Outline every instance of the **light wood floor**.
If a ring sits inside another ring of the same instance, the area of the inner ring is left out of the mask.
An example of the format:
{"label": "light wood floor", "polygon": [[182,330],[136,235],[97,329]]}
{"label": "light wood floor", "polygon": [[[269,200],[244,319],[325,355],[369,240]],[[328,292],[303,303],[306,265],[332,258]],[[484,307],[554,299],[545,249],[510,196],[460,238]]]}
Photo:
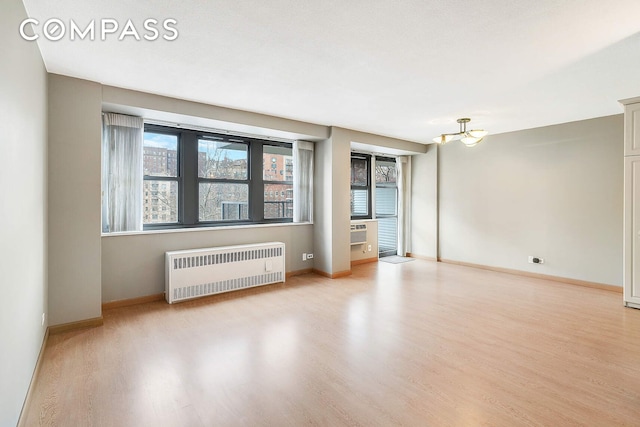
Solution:
{"label": "light wood floor", "polygon": [[419,426],[640,426],[640,310],[624,308],[619,293],[433,262],[418,260],[402,264],[377,263],[355,267],[353,277],[332,280],[313,275],[294,277],[285,284],[174,305],[158,302],[105,311],[103,327],[51,336],[48,342],[26,425],[89,426],[298,426],[302,425]]}

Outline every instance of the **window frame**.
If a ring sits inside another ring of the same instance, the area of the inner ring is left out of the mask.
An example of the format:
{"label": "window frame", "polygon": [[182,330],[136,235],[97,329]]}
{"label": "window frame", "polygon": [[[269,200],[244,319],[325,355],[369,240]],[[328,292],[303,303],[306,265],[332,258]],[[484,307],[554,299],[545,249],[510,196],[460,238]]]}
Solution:
{"label": "window frame", "polygon": [[[158,126],[150,127],[148,132],[152,133],[168,135],[175,135],[177,138],[177,149],[176,153],[177,159],[177,168],[176,177],[151,175],[144,174],[144,164],[143,167],[143,207],[142,211],[144,214],[144,185],[145,181],[156,181],[177,182],[178,199],[177,202],[177,222],[161,223],[144,223],[144,217],[143,220],[143,229],[173,228],[178,227],[182,224],[182,211],[181,206],[183,198],[182,183],[182,172],[183,168],[181,162],[181,139],[179,134],[167,130],[167,128]],[[143,132],[146,133],[147,131],[147,125],[145,124]],[[144,142],[143,144],[143,163],[144,161]],[[153,218],[153,212],[151,208],[149,211]]]}
{"label": "window frame", "polygon": [[[399,202],[399,192],[397,180],[397,173],[395,182],[379,182],[375,179],[376,173],[374,169],[373,173],[374,179],[373,190],[376,191],[376,206],[374,206],[374,218],[380,220],[391,219],[395,218],[396,222],[396,229],[398,224],[399,210],[400,209]],[[379,198],[377,192],[378,188],[388,188],[395,189],[395,214],[382,214],[377,211],[378,206],[377,206]],[[382,252],[380,243],[382,241],[378,235],[379,257],[397,255],[397,248],[393,248]],[[375,156],[375,165],[377,168],[378,162],[385,162],[397,164],[397,159],[392,157]],[[378,231],[380,234],[381,226],[381,222],[379,222]],[[396,231],[396,233],[396,247],[398,236]]]}
{"label": "window frame", "polygon": [[[197,205],[189,208],[195,208],[195,212],[193,212],[192,216],[197,224],[201,226],[205,226],[223,224],[233,224],[242,223],[247,221],[251,221],[251,206],[252,202],[251,197],[251,167],[252,161],[251,148],[249,143],[241,139],[232,137],[226,138],[222,135],[217,135],[212,133],[202,132],[198,132],[196,136],[195,145],[195,174],[196,181],[195,188]],[[223,140],[236,144],[244,144],[247,148],[247,179],[218,178],[208,178],[199,176],[198,165],[198,146],[200,140],[207,140],[207,136],[215,136],[216,140]],[[199,204],[200,190],[200,183],[225,184],[242,184],[247,185],[247,219],[229,220],[200,220]],[[191,210],[185,206],[185,211]]]}
{"label": "window frame", "polygon": [[[264,218],[264,183],[293,184],[293,181],[267,181],[263,179],[263,154],[264,146],[280,146],[292,149],[294,143],[268,140],[232,134],[212,132],[145,123],[144,132],[171,134],[178,136],[178,223],[143,224],[143,230],[218,227],[222,226],[279,223],[292,223],[294,218]],[[207,137],[211,136],[218,140],[224,140],[235,143],[242,143],[247,145],[247,180],[200,177],[198,167],[198,141]],[[248,185],[248,219],[201,221],[199,217],[199,189],[201,183],[240,183]],[[174,181],[175,177],[165,177]]]}
{"label": "window frame", "polygon": [[353,159],[366,160],[367,170],[367,182],[365,186],[359,185],[353,185],[350,174],[350,190],[366,190],[367,194],[367,215],[357,215],[351,214],[351,220],[373,219],[372,205],[371,182],[372,171],[371,166],[371,160],[372,156],[368,154],[364,154],[352,152],[350,158],[350,167],[351,175],[353,172]]}
{"label": "window frame", "polygon": [[[282,181],[265,180],[263,174],[264,165],[262,167],[260,175],[262,179],[262,189],[260,190],[262,195],[262,210],[263,220],[267,221],[287,219],[291,221],[282,221],[285,222],[293,222],[293,196],[291,201],[292,217],[290,218],[264,218],[265,201],[264,196],[265,190],[265,186],[270,184],[277,185],[291,185],[292,191],[293,194],[293,174],[291,181],[282,180]],[[260,158],[261,158],[260,164],[262,165],[262,161],[264,158],[264,146],[282,147],[291,149],[292,163],[293,161],[293,144],[274,142],[276,141],[264,141],[262,144],[261,154]],[[270,165],[276,165],[275,158],[270,158]],[[284,169],[282,170],[286,172],[286,161],[283,165]],[[286,212],[286,199],[285,201],[284,208]],[[273,156],[273,153],[269,153],[270,156]],[[286,179],[286,173],[284,175]]]}

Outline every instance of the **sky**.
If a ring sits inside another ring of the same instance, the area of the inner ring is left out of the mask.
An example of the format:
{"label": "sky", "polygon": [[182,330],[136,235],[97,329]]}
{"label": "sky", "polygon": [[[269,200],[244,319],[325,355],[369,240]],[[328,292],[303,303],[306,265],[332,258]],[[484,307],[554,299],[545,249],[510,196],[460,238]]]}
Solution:
{"label": "sky", "polygon": [[156,133],[144,132],[144,145],[159,148],[164,148],[170,150],[177,150],[177,136],[173,135],[162,134]]}
{"label": "sky", "polygon": [[[247,158],[246,149],[229,149],[229,146],[238,146],[238,148],[244,148],[242,144],[235,144],[227,142],[203,140],[199,140],[198,151],[201,152],[213,151],[221,148],[226,147],[225,154],[227,158],[234,160]],[[162,148],[177,151],[177,136],[165,134],[148,132],[144,132],[144,145],[148,147]]]}

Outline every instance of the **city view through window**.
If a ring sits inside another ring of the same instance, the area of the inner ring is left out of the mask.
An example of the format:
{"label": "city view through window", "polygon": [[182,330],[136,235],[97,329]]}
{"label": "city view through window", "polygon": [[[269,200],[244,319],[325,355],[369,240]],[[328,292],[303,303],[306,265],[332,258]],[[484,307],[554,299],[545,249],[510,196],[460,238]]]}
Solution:
{"label": "city view through window", "polygon": [[[250,189],[249,152],[250,146],[242,142],[231,142],[227,139],[203,137],[197,140],[198,148],[198,218],[199,222],[249,220],[249,212]],[[179,151],[177,135],[149,132],[145,132],[143,154],[144,176],[143,220],[145,224],[158,224],[177,223],[179,219]],[[293,218],[293,160],[291,147],[263,145],[262,159],[264,203],[264,219]]]}

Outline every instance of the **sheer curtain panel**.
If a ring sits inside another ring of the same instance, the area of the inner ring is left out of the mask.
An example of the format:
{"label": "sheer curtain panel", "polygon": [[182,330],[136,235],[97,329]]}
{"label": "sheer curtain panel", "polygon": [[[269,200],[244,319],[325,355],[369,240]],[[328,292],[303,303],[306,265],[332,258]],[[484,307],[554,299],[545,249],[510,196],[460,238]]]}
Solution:
{"label": "sheer curtain panel", "polygon": [[404,257],[410,249],[411,198],[411,156],[399,156],[396,160],[398,195],[398,243],[397,254]]}
{"label": "sheer curtain panel", "polygon": [[305,141],[295,141],[293,145],[293,165],[294,169],[293,184],[294,199],[293,204],[293,222],[312,222],[313,218],[313,177],[314,155],[314,147],[313,143]]}
{"label": "sheer curtain panel", "polygon": [[143,137],[144,127],[143,118],[112,113],[103,113],[102,166],[102,227],[104,232],[139,231],[143,229],[142,211],[143,205]]}

